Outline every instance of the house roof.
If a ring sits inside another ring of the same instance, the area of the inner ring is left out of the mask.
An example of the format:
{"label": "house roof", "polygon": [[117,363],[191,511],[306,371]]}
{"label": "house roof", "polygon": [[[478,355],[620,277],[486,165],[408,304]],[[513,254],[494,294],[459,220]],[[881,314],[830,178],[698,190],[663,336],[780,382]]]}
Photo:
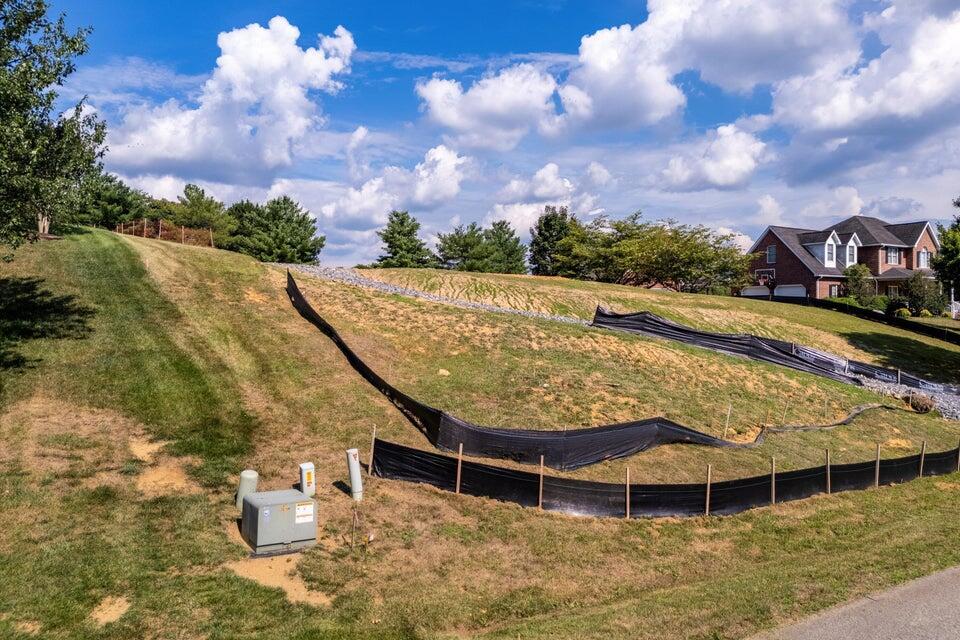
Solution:
{"label": "house roof", "polygon": [[892,268],[875,277],[876,280],[881,281],[906,280],[910,278],[918,272],[922,274],[926,277],[934,277],[934,272],[929,269],[918,269],[914,270],[897,267],[899,268]]}
{"label": "house roof", "polygon": [[[826,267],[812,254],[803,246],[804,242],[803,237],[812,234],[819,233],[812,230],[777,226],[768,227],[815,276],[842,276],[842,271],[835,267]],[[824,242],[829,234],[824,236]]]}
{"label": "house roof", "polygon": [[[930,224],[926,221],[919,221],[915,222],[894,224],[887,225],[887,229],[908,245],[912,247],[916,245],[925,230]],[[935,244],[939,245],[936,235],[931,228],[931,235],[934,239]]]}
{"label": "house roof", "polygon": [[[902,238],[892,232],[889,227],[903,227],[920,223],[909,223],[909,225],[889,225],[880,219],[867,216],[857,215],[846,219],[828,228],[823,231],[835,231],[839,234],[856,233],[863,246],[873,246],[882,245],[902,247],[913,246],[914,243],[908,243]],[[922,227],[917,233],[917,238],[922,231]]]}

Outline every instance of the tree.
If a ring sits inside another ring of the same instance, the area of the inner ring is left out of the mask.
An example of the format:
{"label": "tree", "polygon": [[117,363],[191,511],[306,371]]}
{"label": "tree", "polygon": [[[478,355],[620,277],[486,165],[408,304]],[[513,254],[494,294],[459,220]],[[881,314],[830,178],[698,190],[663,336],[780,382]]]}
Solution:
{"label": "tree", "polygon": [[601,217],[586,226],[573,219],[570,233],[558,243],[554,256],[558,275],[625,284],[648,286],[657,285],[689,292],[728,292],[746,285],[752,256],[743,254],[732,242],[732,236],[717,233],[703,225],[689,226],[669,220],[652,223],[642,221],[642,214],[637,212],[624,219],[611,221]]}
{"label": "tree", "polygon": [[866,265],[857,263],[848,267],[842,272],[846,279],[846,286],[848,295],[854,298],[858,304],[865,307],[869,307],[873,302],[876,296],[876,284],[869,269]]}
{"label": "tree", "polygon": [[547,204],[535,224],[530,230],[531,238],[529,250],[531,270],[534,275],[552,276],[557,274],[558,267],[555,263],[555,256],[559,250],[559,243],[570,234],[572,227],[572,217],[565,206],[557,207]]}
{"label": "tree", "polygon": [[237,226],[229,245],[232,250],[249,255],[263,262],[304,263],[315,263],[319,254],[325,243],[325,237],[316,235],[315,220],[300,205],[286,195],[270,200],[263,206],[246,200],[233,204],[227,211],[227,215],[236,220]]}
{"label": "tree", "polygon": [[100,173],[87,178],[81,187],[77,221],[84,224],[97,225],[112,228],[121,222],[147,217],[149,197],[141,191],[131,188],[115,176],[105,173]]}
{"label": "tree", "polygon": [[0,243],[13,247],[49,232],[53,225],[70,221],[69,216],[79,199],[79,186],[85,178],[97,172],[106,126],[94,114],[85,114],[82,100],[66,113],[60,114],[55,108],[58,95],[56,90],[75,69],[74,58],[86,52],[89,29],[68,32],[62,15],[54,22],[47,17],[47,6],[45,0],[0,0]]}
{"label": "tree", "polygon": [[495,221],[490,228],[483,231],[483,243],[480,245],[482,254],[478,261],[479,271],[494,273],[508,273],[517,274],[526,273],[526,266],[525,259],[527,250],[507,221]]}
{"label": "tree", "polygon": [[919,315],[921,311],[926,310],[935,315],[941,314],[947,304],[937,284],[918,271],[907,280],[903,287],[902,298],[912,315]]}
{"label": "tree", "polygon": [[[957,214],[950,226],[938,225],[938,235],[940,243],[940,248],[931,265],[935,272],[938,279],[948,291],[952,291],[960,295],[960,214]],[[960,197],[953,202],[954,207],[960,208]]]}
{"label": "tree", "polygon": [[420,223],[406,211],[395,210],[390,212],[386,227],[377,233],[385,245],[385,253],[379,257],[373,266],[379,268],[420,268],[437,266],[437,259],[417,234],[420,228]]}
{"label": "tree", "polygon": [[211,196],[207,195],[203,189],[193,184],[186,184],[183,195],[178,197],[178,206],[173,211],[174,215],[173,223],[187,227],[194,228],[210,229],[213,233],[218,245],[229,245],[230,237],[236,226],[236,221],[227,212],[224,204]]}
{"label": "tree", "polygon": [[471,223],[466,227],[459,225],[451,232],[446,234],[438,233],[437,253],[441,268],[457,270],[475,271],[475,264],[484,241],[483,230],[475,223]]}

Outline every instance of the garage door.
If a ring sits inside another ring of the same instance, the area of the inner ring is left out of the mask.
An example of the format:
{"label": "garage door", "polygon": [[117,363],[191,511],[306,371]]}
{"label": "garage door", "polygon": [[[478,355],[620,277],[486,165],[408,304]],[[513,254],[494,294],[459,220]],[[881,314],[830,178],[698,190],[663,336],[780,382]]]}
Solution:
{"label": "garage door", "polygon": [[769,297],[770,293],[768,287],[764,286],[750,286],[744,288],[741,293],[742,296],[747,297]]}
{"label": "garage door", "polygon": [[780,285],[775,288],[774,295],[778,297],[806,297],[807,294],[806,289],[803,285]]}

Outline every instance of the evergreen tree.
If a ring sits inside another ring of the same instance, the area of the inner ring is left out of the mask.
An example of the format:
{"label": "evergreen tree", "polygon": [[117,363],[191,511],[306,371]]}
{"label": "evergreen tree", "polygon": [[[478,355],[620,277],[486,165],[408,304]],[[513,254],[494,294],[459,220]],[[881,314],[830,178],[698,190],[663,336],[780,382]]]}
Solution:
{"label": "evergreen tree", "polygon": [[559,242],[571,233],[573,216],[569,214],[567,207],[557,207],[548,204],[531,229],[530,256],[531,271],[535,275],[557,275],[557,268],[555,257],[559,249]]}
{"label": "evergreen tree", "polygon": [[230,242],[230,248],[265,262],[300,263],[315,263],[319,254],[325,243],[325,237],[316,235],[315,221],[300,205],[286,195],[269,201],[263,206],[246,200],[233,204],[225,213],[237,221],[237,225]]}
{"label": "evergreen tree", "polygon": [[484,254],[479,261],[479,268],[474,270],[494,273],[511,273],[515,274],[526,273],[526,266],[525,262],[526,248],[507,221],[495,221],[490,228],[483,231],[483,242],[481,246]]}
{"label": "evergreen tree", "polygon": [[438,234],[438,241],[437,248],[441,268],[471,271],[471,267],[476,259],[484,241],[483,231],[476,223],[472,223],[466,227],[459,225],[452,232],[445,234]]}
{"label": "evergreen tree", "polygon": [[131,188],[115,176],[101,172],[84,181],[80,194],[80,200],[76,221],[85,224],[102,226],[112,228],[121,222],[148,217],[148,196],[141,191]]}
{"label": "evergreen tree", "polygon": [[106,126],[93,114],[85,115],[82,101],[66,112],[57,101],[56,87],[61,86],[75,69],[74,58],[87,52],[89,28],[70,33],[62,15],[55,22],[47,17],[47,3],[42,0],[1,0],[0,5],[0,243],[13,247],[50,231],[51,225],[70,221],[70,214],[77,211],[81,182],[98,171]]}
{"label": "evergreen tree", "polygon": [[211,196],[207,195],[203,189],[193,184],[186,184],[183,195],[178,197],[178,206],[175,210],[174,223],[180,225],[191,228],[199,228],[212,230],[218,246],[227,245],[232,241],[230,237],[236,226],[236,221],[227,213],[225,205]]}
{"label": "evergreen tree", "polygon": [[385,228],[377,232],[384,244],[385,251],[372,266],[379,268],[414,268],[433,267],[437,266],[437,259],[417,234],[420,228],[420,223],[406,211],[395,210],[390,212],[387,224]]}

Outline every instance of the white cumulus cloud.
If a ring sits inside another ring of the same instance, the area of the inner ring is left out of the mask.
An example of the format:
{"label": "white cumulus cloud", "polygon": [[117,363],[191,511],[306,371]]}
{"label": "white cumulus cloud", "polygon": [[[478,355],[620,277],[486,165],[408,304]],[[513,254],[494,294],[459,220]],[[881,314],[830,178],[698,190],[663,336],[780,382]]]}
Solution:
{"label": "white cumulus cloud", "polygon": [[557,118],[552,100],[557,81],[551,75],[527,63],[512,66],[478,81],[465,91],[458,80],[435,78],[417,83],[416,92],[424,102],[424,108],[431,120],[454,131],[457,143],[466,146],[507,150],[512,148],[534,127],[542,133],[551,133],[557,125]]}
{"label": "white cumulus cloud", "polygon": [[719,126],[683,153],[672,157],[662,175],[669,189],[681,191],[691,191],[711,188],[726,189],[741,187],[747,183],[762,160],[767,145],[752,134],[739,130],[735,124]]}
{"label": "white cumulus cloud", "polygon": [[212,75],[205,83],[195,106],[171,99],[157,106],[136,107],[127,112],[120,126],[112,130],[109,141],[111,165],[127,171],[185,175],[250,182],[269,180],[273,170],[292,164],[298,141],[322,122],[318,107],[308,94],[312,90],[335,92],[342,86],[336,77],[347,72],[355,46],[351,33],[340,25],[331,36],[320,36],[317,47],[302,48],[296,43],[301,33],[282,16],[270,20],[266,28],[256,24],[220,34],[217,40],[221,52]]}

